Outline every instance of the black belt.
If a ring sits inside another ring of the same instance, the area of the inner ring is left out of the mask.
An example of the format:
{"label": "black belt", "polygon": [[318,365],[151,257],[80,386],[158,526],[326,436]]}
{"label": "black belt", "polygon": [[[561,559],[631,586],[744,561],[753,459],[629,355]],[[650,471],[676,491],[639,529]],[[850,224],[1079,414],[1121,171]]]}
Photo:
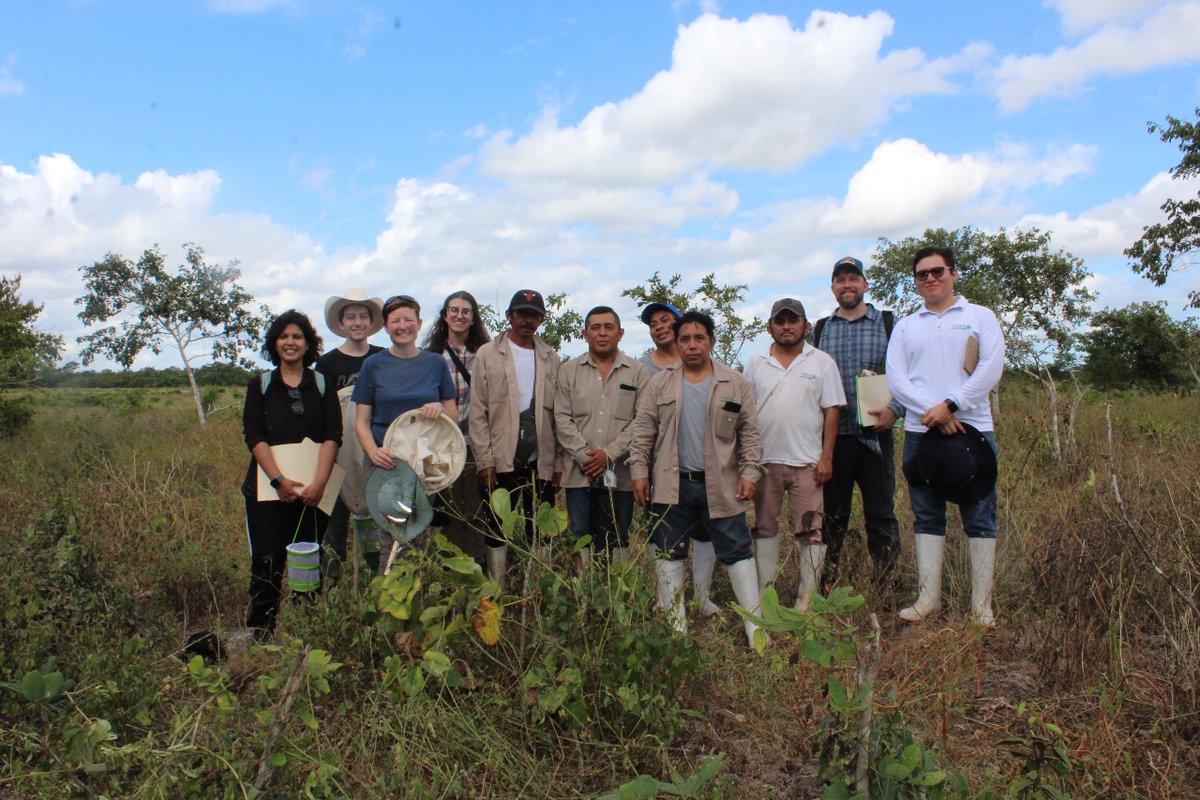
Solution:
{"label": "black belt", "polygon": [[679,474],[681,479],[693,482],[699,482],[703,483],[705,480],[705,471],[680,471]]}

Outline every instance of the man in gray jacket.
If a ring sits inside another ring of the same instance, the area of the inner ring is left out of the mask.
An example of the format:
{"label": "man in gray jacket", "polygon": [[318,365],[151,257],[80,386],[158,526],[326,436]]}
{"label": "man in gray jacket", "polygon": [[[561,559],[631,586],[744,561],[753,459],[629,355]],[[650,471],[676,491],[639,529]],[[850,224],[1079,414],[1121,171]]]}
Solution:
{"label": "man in gray jacket", "polygon": [[[511,328],[478,349],[471,372],[471,411],[468,424],[478,475],[488,498],[497,486],[513,493],[512,507],[524,509],[528,539],[533,543],[535,511],[542,501],[552,503],[563,470],[555,436],[554,419],[555,383],[560,361],[558,354],[535,334],[545,317],[544,298],[534,290],[516,291],[505,314]],[[486,537],[488,574],[503,588],[507,561],[507,543],[500,535],[499,525]]]}
{"label": "man in gray jacket", "polygon": [[[651,538],[661,554],[656,563],[658,606],[668,611],[677,630],[687,630],[682,595],[690,532],[699,527],[709,534],[719,560],[726,565],[738,604],[752,613],[758,613],[759,589],[744,504],[754,496],[761,471],[761,444],[752,389],[740,373],[712,359],[711,352],[715,340],[713,320],[708,315],[689,310],[674,325],[682,363],[663,370],[651,380],[638,403],[628,461],[632,476],[635,503],[651,502],[655,520]],[[747,620],[744,626],[749,643],[753,646],[755,625]]]}

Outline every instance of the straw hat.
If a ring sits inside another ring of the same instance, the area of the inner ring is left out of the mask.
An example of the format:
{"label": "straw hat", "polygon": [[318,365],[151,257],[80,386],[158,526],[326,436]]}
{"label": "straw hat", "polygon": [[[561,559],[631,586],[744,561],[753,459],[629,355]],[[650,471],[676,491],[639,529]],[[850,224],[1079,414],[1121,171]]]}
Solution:
{"label": "straw hat", "polygon": [[372,311],[372,322],[367,334],[368,337],[375,334],[383,328],[382,310],[383,304],[379,297],[368,298],[364,290],[356,286],[346,290],[345,295],[329,297],[325,305],[325,318],[328,329],[334,333],[345,338],[346,334],[340,320],[342,310],[349,305],[365,305]]}

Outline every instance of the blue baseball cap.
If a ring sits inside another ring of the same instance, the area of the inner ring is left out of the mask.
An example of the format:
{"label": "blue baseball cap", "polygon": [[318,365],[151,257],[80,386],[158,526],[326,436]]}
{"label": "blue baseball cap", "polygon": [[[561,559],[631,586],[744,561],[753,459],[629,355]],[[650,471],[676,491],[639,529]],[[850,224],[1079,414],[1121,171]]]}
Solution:
{"label": "blue baseball cap", "polygon": [[640,315],[640,318],[643,323],[649,325],[651,316],[658,311],[665,310],[669,312],[677,319],[682,316],[681,311],[674,305],[669,303],[653,302],[645,306]]}

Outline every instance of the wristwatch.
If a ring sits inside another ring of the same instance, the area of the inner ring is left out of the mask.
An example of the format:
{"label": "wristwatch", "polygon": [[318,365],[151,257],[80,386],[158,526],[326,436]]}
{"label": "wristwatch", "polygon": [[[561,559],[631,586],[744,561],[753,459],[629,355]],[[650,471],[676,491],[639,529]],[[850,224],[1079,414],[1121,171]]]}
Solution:
{"label": "wristwatch", "polygon": [[945,398],[944,402],[951,413],[956,413],[959,409],[958,404],[949,398]]}
{"label": "wristwatch", "polygon": [[284,477],[282,474],[280,474],[270,480],[270,486],[275,489],[278,489],[282,484]]}

